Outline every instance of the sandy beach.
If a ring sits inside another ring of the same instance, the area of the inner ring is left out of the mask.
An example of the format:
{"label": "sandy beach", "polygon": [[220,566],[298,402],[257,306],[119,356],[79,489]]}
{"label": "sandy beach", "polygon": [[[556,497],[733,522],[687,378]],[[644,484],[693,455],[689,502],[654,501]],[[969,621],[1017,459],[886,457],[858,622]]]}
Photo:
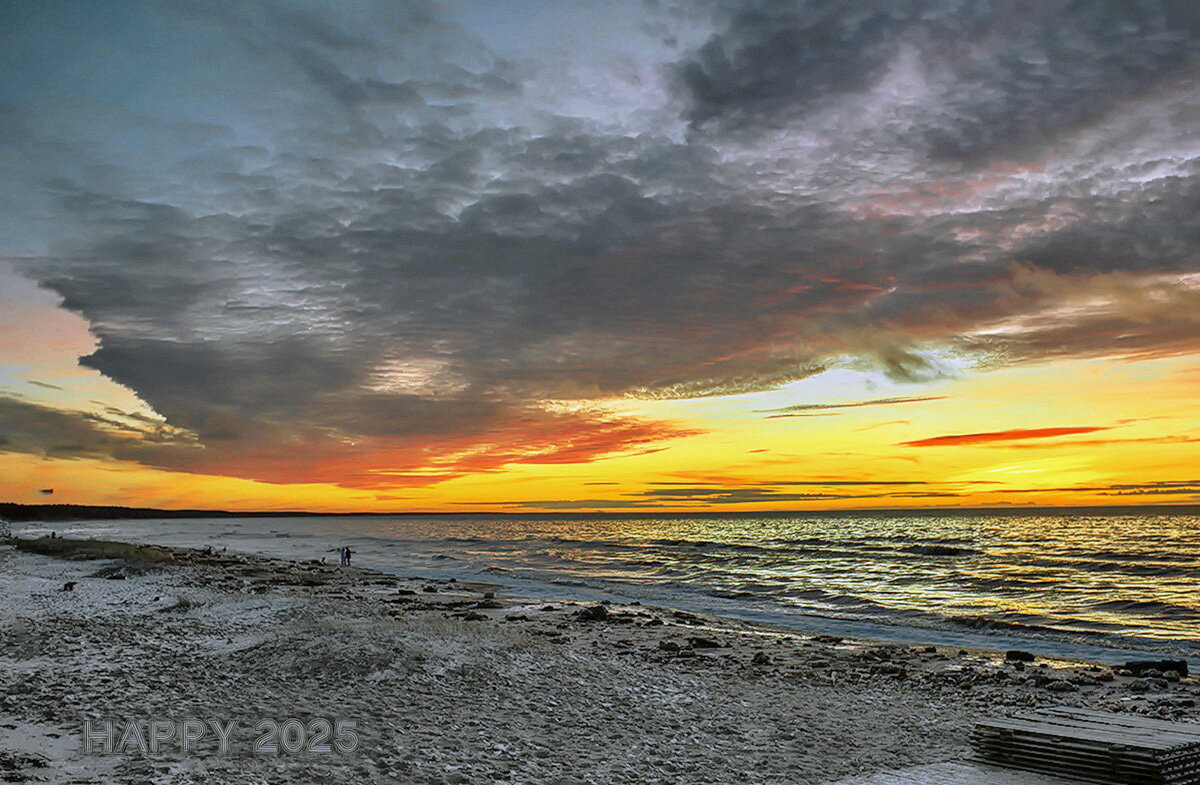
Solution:
{"label": "sandy beach", "polygon": [[[63,783],[644,783],[827,783],[858,774],[964,758],[967,731],[978,718],[1026,707],[1079,706],[1200,722],[1196,678],[1124,676],[1110,666],[1081,662],[1006,662],[1003,653],[889,645],[770,629],[727,619],[640,605],[529,602],[481,584],[399,577],[355,568],[172,548],[78,546],[62,539],[37,541],[32,551],[0,547],[0,781]],[[187,719],[206,731],[185,751],[180,733]],[[324,721],[338,730],[327,753],[318,744]],[[288,730],[254,749],[273,723]],[[138,745],[154,732],[159,736],[155,752]]]}

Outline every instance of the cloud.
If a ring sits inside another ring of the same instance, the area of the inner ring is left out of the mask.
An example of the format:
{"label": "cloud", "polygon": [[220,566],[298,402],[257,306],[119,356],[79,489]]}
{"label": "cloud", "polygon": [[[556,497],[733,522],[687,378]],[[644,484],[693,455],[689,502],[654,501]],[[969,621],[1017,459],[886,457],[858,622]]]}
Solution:
{"label": "cloud", "polygon": [[[523,23],[521,3],[499,27],[481,2],[452,17],[441,4],[364,2],[347,8],[298,2],[113,4],[103,14],[77,3],[14,18],[2,64],[18,77],[0,89],[0,136],[16,154],[0,161],[7,194],[0,254],[86,319],[99,347],[81,362],[129,388],[204,451],[156,458],[157,463],[282,482],[328,480],[343,470],[348,482],[378,487],[443,479],[520,462],[590,461],[629,450],[661,449],[687,429],[604,414],[549,414],[546,401],[685,398],[763,391],[846,364],[875,367],[899,382],[921,383],[964,367],[1102,354],[1152,355],[1200,349],[1196,265],[1196,15],[1174,2],[899,4],[861,0],[834,5],[758,1],[631,4],[617,22],[585,3],[559,9],[570,24],[604,30],[571,51]],[[841,412],[829,405],[775,416]],[[858,405],[927,400],[916,395]]]}
{"label": "cloud", "polygon": [[[593,508],[624,509],[651,509],[665,507],[701,507],[773,503],[881,499],[950,498],[962,496],[953,489],[926,488],[930,483],[918,480],[877,481],[829,478],[816,480],[749,483],[711,484],[680,482],[654,482],[646,489],[626,493],[616,499],[558,500],[524,500],[513,504],[517,507],[531,509],[570,509]],[[794,489],[812,487],[811,491],[798,491]]]}
{"label": "cloud", "polygon": [[1102,495],[1125,496],[1186,495],[1200,493],[1200,480],[1177,480],[1173,481],[1153,481],[1141,483],[1126,483],[1041,489],[1009,489],[997,491],[1000,493],[1015,494],[1058,492],[1097,493]]}
{"label": "cloud", "polygon": [[503,410],[475,432],[457,433],[445,424],[432,423],[420,432],[383,432],[354,439],[317,427],[300,432],[293,426],[211,419],[203,436],[176,428],[141,414],[107,407],[100,413],[55,408],[11,397],[0,397],[0,452],[18,452],[59,459],[112,459],[135,462],[163,470],[245,478],[275,483],[328,483],[361,490],[425,486],[470,474],[494,472],[516,464],[586,463],[611,457],[655,451],[671,440],[696,434],[669,424],[606,416],[603,412],[583,411],[555,414],[533,409],[517,416]]}
{"label": "cloud", "polygon": [[947,396],[906,396],[833,404],[800,404],[764,411],[777,413],[769,415],[768,419],[780,417],[795,416],[799,413],[817,411],[826,412],[830,410],[837,410],[873,406],[890,405],[945,400]]}
{"label": "cloud", "polygon": [[103,414],[61,409],[7,396],[0,396],[0,452],[18,452],[59,459],[104,458],[138,461],[147,460],[159,452],[190,452],[199,449],[193,435],[135,413],[126,413],[114,408]]}
{"label": "cloud", "polygon": [[[789,481],[774,481],[752,484],[761,487],[819,486],[831,487],[846,486],[886,486],[909,485],[927,485],[928,481],[916,480],[894,481],[854,480],[831,478],[820,479]],[[694,487],[695,483],[670,481],[650,482],[652,486],[669,488],[675,486]],[[724,486],[710,486],[718,490],[723,490]]]}
{"label": "cloud", "polygon": [[1014,429],[999,431],[939,436],[911,441],[902,442],[900,446],[940,446],[971,445],[984,443],[1018,441],[1048,438],[1096,432],[1111,429],[1107,427],[1048,427],[1050,428]]}
{"label": "cloud", "polygon": [[1001,0],[965,6],[952,0],[907,4],[870,0],[853,0],[835,7],[797,1],[745,0],[729,4],[727,25],[678,68],[679,82],[690,103],[686,114],[698,126],[715,123],[740,128],[789,124],[885,82],[904,95],[893,124],[881,126],[880,133],[920,145],[935,158],[969,159],[1030,144],[1043,144],[1061,131],[1071,129],[1177,70],[1195,51],[1196,17],[1173,2],[1027,3]]}
{"label": "cloud", "polygon": [[1047,449],[1064,446],[1079,447],[1102,447],[1117,444],[1129,444],[1133,443],[1152,444],[1188,444],[1200,442],[1200,437],[1180,435],[1168,435],[1157,437],[1141,437],[1102,439],[1082,439],[1052,444],[1040,444],[1034,443],[1028,444],[1010,445],[1014,448],[1025,449]]}

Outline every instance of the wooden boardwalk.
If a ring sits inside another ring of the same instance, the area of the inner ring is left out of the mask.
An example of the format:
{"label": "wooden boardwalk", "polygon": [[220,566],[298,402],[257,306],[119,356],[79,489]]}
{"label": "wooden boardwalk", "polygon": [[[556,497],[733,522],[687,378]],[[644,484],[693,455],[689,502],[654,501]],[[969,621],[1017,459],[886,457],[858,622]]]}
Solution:
{"label": "wooden boardwalk", "polygon": [[1145,783],[1149,785],[1200,785],[1200,725],[1170,722],[1131,715],[1072,708],[1061,708],[1014,715],[1010,717],[981,721],[972,732],[971,741],[977,760],[995,765],[1067,776],[1080,781],[1110,785]]}
{"label": "wooden boardwalk", "polygon": [[998,768],[992,766],[969,763],[950,762],[915,767],[901,770],[854,777],[838,781],[831,785],[1077,785],[1073,781],[1038,773]]}
{"label": "wooden boardwalk", "polygon": [[1200,785],[1200,725],[1162,721],[1138,716],[1071,708],[1060,708],[980,721],[972,732],[971,739],[976,759],[970,762],[948,762],[849,778],[832,785],[1070,785],[1082,782],[1109,785]]}

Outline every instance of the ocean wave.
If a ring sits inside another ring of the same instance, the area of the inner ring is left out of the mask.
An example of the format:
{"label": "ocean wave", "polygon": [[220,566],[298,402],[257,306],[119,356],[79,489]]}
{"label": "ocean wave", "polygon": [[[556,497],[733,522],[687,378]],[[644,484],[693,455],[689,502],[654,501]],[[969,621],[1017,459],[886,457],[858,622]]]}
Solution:
{"label": "ocean wave", "polygon": [[1137,616],[1154,616],[1162,618],[1183,619],[1195,619],[1200,620],[1200,609],[1193,608],[1163,601],[1121,600],[1111,600],[1093,603],[1090,607],[1096,610],[1127,614]]}
{"label": "ocean wave", "polygon": [[962,547],[958,547],[947,545],[912,545],[901,549],[903,552],[926,556],[938,556],[951,557],[981,555],[984,552],[973,548]]}

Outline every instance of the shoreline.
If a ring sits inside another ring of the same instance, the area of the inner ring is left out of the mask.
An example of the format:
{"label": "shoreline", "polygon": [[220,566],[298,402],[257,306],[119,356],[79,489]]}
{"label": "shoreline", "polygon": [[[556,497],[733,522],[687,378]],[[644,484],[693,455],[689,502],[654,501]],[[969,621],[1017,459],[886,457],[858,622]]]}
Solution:
{"label": "shoreline", "polygon": [[[161,561],[178,566],[236,567],[247,563],[276,571],[317,570],[324,578],[355,584],[386,583],[397,580],[471,587],[478,591],[492,593],[514,605],[557,604],[574,607],[590,605],[641,607],[667,614],[679,613],[709,620],[709,628],[749,635],[794,637],[798,639],[831,638],[883,646],[926,647],[1000,657],[1008,650],[1019,648],[1029,650],[1039,662],[1096,665],[1115,670],[1125,661],[1137,659],[1181,659],[1180,655],[1153,651],[1148,645],[1171,646],[1173,641],[1115,637],[1091,645],[1055,636],[1082,635],[1061,630],[1045,630],[1052,635],[1037,637],[1041,630],[1029,632],[997,630],[991,633],[978,630],[951,631],[945,628],[876,620],[864,621],[808,614],[799,618],[819,619],[833,626],[869,628],[866,633],[845,633],[810,628],[779,621],[703,608],[645,603],[639,599],[620,599],[621,590],[553,583],[545,585],[566,596],[544,597],[522,591],[530,581],[524,578],[508,583],[453,574],[449,571],[434,571],[423,575],[404,577],[399,573],[373,567],[344,567],[318,559],[296,559],[255,552],[150,543],[43,535],[39,538],[14,537],[10,540],[53,541],[61,546],[89,548],[97,543],[112,546],[111,550],[130,549],[171,556]],[[1109,658],[1045,652],[1057,648],[1102,650]],[[997,637],[996,646],[971,645],[981,637]],[[897,631],[895,636],[877,636],[869,633],[883,628]],[[1198,664],[1185,655],[1182,659],[1195,671]],[[937,640],[946,637],[972,641],[968,643]],[[300,585],[319,585],[321,581],[306,581]],[[102,558],[98,553],[83,558]]]}
{"label": "shoreline", "polygon": [[[627,583],[594,576],[547,573],[539,576],[527,570],[473,563],[477,556],[452,550],[464,540],[448,536],[449,555],[440,551],[440,546],[422,542],[424,558],[392,561],[388,534],[365,533],[359,557],[365,564],[391,575],[419,574],[425,577],[493,583],[518,596],[545,601],[634,602],[687,610],[780,629],[908,645],[926,645],[988,650],[1023,649],[1051,659],[1073,659],[1118,664],[1133,659],[1183,659],[1200,669],[1200,638],[1143,636],[1137,630],[1103,629],[1112,620],[1074,625],[1071,619],[998,620],[987,615],[956,617],[932,607],[923,612],[899,607],[892,613],[843,613],[798,607],[766,597],[741,596],[724,591],[707,591],[698,586],[668,588],[653,581]],[[106,521],[80,521],[81,526],[51,522],[17,527],[23,537],[57,530],[60,536],[89,538],[100,536],[146,544],[169,544],[180,548],[228,545],[243,554],[303,561],[334,551],[335,539],[325,536],[325,542],[305,540],[310,535],[281,526],[279,530],[259,524],[257,531],[214,526],[191,533],[177,527],[169,533],[143,525],[113,527]],[[263,541],[238,545],[235,541],[247,535]]]}
{"label": "shoreline", "polygon": [[[1126,676],[1094,661],[1065,659],[1007,662],[998,651],[889,643],[808,633],[708,614],[632,603],[548,602],[513,595],[496,585],[393,575],[373,570],[196,549],[44,538],[0,545],[0,583],[8,600],[0,616],[0,775],[19,765],[49,782],[133,782],[165,767],[175,782],[245,782],[244,771],[271,771],[271,782],[310,783],[316,774],[375,782],[828,782],[837,777],[962,758],[967,730],[976,719],[1025,708],[1064,705],[1131,712],[1180,721],[1200,721],[1198,679]],[[243,717],[348,716],[363,728],[363,748],[349,757],[89,756],[80,754],[79,718],[181,716],[187,713]]]}

